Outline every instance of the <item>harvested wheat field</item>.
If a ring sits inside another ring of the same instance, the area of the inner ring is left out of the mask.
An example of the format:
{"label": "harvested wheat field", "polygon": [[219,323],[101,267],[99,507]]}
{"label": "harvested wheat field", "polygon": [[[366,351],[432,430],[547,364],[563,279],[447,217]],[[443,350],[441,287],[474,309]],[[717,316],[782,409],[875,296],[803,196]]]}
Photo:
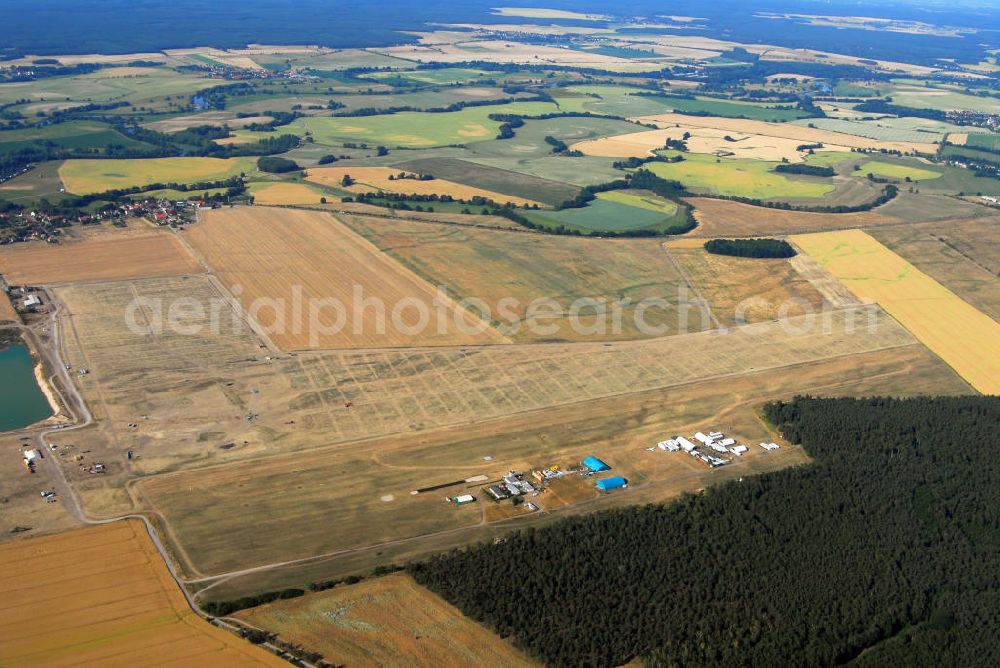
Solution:
{"label": "harvested wheat field", "polygon": [[976,389],[985,394],[1000,394],[1000,324],[979,311],[861,230],[849,230],[792,237],[794,242],[840,280],[861,299],[878,303],[929,348],[938,355]]}
{"label": "harvested wheat field", "polygon": [[697,228],[687,236],[702,238],[729,236],[749,236],[775,234],[779,235],[828,230],[846,229],[899,223],[901,221],[875,211],[839,214],[800,212],[760,207],[721,199],[695,197],[686,201],[694,207],[694,216],[698,223]]}
{"label": "harvested wheat field", "polygon": [[474,666],[527,666],[535,664],[500,638],[466,617],[458,610],[404,574],[395,574],[291,600],[276,602],[236,614],[238,618],[277,634],[283,639],[324,655],[325,659],[337,665],[373,667],[399,665],[434,668]]}
{"label": "harvested wheat field", "polygon": [[199,618],[189,607],[140,521],[125,521],[1,545],[0,604],[0,664],[8,666],[150,665],[155,655],[155,663],[194,666],[285,666],[282,660]]}
{"label": "harvested wheat field", "polygon": [[706,301],[716,321],[725,326],[765,321],[817,312],[823,307],[823,296],[804,278],[799,275],[787,259],[763,259],[722,256],[709,253],[702,248],[684,248],[670,246],[671,254],[689,280],[693,289]]}
{"label": "harvested wheat field", "polygon": [[[571,149],[578,150],[589,156],[626,158],[631,157],[643,158],[652,155],[654,150],[663,149],[667,139],[682,139],[685,133],[690,134],[686,142],[690,152],[722,155],[732,157],[776,161],[785,159],[791,162],[801,162],[806,154],[797,148],[804,143],[798,139],[759,134],[739,133],[729,130],[683,124],[666,128],[625,134],[579,142],[572,145]],[[819,151],[848,151],[849,147],[843,145],[825,144]]]}
{"label": "harvested wheat field", "polygon": [[[661,326],[675,334],[682,305],[691,296],[683,293],[684,282],[657,241],[648,239],[601,240],[550,235],[514,234],[504,231],[426,224],[408,221],[344,215],[343,222],[434,285],[444,285],[455,298],[480,300],[501,332],[517,342],[607,340],[645,338],[662,335]],[[553,299],[563,312],[556,317],[535,319],[530,317],[531,304],[540,299]],[[638,306],[645,299],[663,300],[672,307],[645,309],[642,321],[654,327],[656,333],[643,333],[635,317]],[[615,300],[622,300],[620,326],[614,326]],[[506,303],[506,313],[500,309]]]}
{"label": "harvested wheat field", "polygon": [[[298,183],[268,182],[256,182],[249,184],[248,188],[254,199],[254,203],[260,205],[296,205],[319,204],[325,193],[308,185]],[[336,201],[336,197],[328,196],[330,200]]]}
{"label": "harvested wheat field", "polygon": [[9,295],[4,291],[0,296],[0,322],[20,322],[20,317],[14,308]]}
{"label": "harvested wheat field", "polygon": [[[425,195],[448,195],[456,199],[468,200],[477,197],[490,199],[500,204],[511,202],[519,206],[526,204],[544,206],[536,201],[495,192],[442,179],[418,180],[417,174],[393,168],[353,166],[354,167],[329,167],[315,168],[307,170],[307,180],[327,186],[344,188],[352,192],[380,192]],[[353,186],[342,186],[342,182],[346,174],[356,182]],[[401,173],[407,178],[397,178]]]}
{"label": "harvested wheat field", "polygon": [[173,233],[162,229],[143,227],[140,222],[130,229],[117,229],[85,230],[79,237],[54,244],[46,244],[33,242],[0,246],[0,271],[10,285],[44,285],[85,281],[112,280],[189,274],[203,272],[202,268]]}
{"label": "harvested wheat field", "polygon": [[708,128],[746,135],[756,135],[793,140],[799,143],[818,143],[840,147],[897,150],[906,153],[917,151],[928,153],[935,153],[937,144],[899,141],[881,141],[844,133],[799,126],[786,123],[776,123],[745,119],[738,119],[706,116],[702,117],[679,114],[659,114],[631,119],[644,123],[652,123],[662,128],[687,125],[702,128]]}
{"label": "harvested wheat field", "polygon": [[253,207],[208,211],[186,236],[227,288],[233,292],[247,313],[280,349],[288,350],[319,348],[386,347],[414,345],[450,345],[504,343],[506,339],[473,314],[453,302],[428,283],[324,212]]}

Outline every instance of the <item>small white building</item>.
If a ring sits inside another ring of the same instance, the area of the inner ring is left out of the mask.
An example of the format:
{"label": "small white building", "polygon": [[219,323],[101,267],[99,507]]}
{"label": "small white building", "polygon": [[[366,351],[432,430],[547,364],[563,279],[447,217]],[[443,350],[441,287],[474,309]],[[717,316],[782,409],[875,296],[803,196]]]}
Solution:
{"label": "small white building", "polygon": [[694,438],[703,444],[710,445],[715,439],[700,432],[694,433]]}
{"label": "small white building", "polygon": [[737,445],[730,448],[730,452],[735,455],[741,456],[747,452],[748,450],[747,446],[743,445]]}
{"label": "small white building", "polygon": [[692,452],[697,446],[686,438],[682,436],[678,436],[675,440],[685,452]]}
{"label": "small white building", "polygon": [[42,303],[39,297],[33,294],[23,301],[23,306],[26,308],[32,308],[41,305]]}
{"label": "small white building", "polygon": [[473,502],[476,500],[472,495],[466,494],[467,495],[462,495],[454,497],[454,501],[457,505],[461,505]]}
{"label": "small white building", "polygon": [[24,452],[23,455],[25,460],[30,463],[35,461],[40,458],[40,454],[37,449],[32,449]]}
{"label": "small white building", "polygon": [[717,443],[724,447],[729,447],[736,444],[736,440],[732,438],[724,438]]}
{"label": "small white building", "polygon": [[768,443],[760,443],[760,447],[766,450],[770,451],[774,450],[779,449],[779,445],[773,442]]}

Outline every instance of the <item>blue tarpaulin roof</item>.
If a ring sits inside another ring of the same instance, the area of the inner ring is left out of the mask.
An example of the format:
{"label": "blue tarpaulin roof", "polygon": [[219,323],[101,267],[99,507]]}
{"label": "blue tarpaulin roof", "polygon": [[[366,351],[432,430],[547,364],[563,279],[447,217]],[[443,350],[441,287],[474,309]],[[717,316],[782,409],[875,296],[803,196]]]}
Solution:
{"label": "blue tarpaulin roof", "polygon": [[627,480],[620,476],[615,476],[601,480],[596,483],[596,488],[606,491],[627,486]]}
{"label": "blue tarpaulin roof", "polygon": [[582,464],[591,470],[595,472],[611,470],[611,467],[599,459],[593,456],[589,456],[583,460]]}

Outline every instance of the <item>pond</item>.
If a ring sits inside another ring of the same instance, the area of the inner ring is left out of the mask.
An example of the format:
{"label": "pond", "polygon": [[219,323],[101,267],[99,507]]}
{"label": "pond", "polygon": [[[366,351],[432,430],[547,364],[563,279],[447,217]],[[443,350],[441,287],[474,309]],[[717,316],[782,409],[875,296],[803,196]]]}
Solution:
{"label": "pond", "polygon": [[47,399],[39,386],[34,373],[34,362],[28,349],[22,344],[0,347],[0,432],[25,427],[51,416],[53,412]]}

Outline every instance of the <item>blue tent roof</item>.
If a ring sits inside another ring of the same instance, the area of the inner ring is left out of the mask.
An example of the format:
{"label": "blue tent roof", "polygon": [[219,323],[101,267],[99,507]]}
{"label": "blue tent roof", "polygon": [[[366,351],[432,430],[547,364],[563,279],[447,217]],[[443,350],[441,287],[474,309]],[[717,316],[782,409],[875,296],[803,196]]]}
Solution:
{"label": "blue tent roof", "polygon": [[627,480],[620,476],[614,476],[609,478],[601,480],[596,483],[596,487],[604,491],[625,487],[627,484]]}
{"label": "blue tent roof", "polygon": [[611,467],[599,459],[593,456],[589,456],[583,460],[582,464],[594,472],[606,471],[611,469]]}

